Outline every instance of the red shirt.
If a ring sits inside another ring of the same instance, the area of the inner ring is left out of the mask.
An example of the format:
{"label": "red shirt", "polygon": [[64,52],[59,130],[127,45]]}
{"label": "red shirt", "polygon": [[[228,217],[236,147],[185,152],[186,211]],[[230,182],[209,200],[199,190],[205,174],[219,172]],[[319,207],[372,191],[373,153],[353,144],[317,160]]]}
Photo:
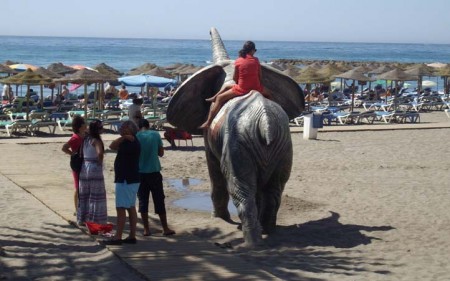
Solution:
{"label": "red shirt", "polygon": [[69,139],[68,143],[72,151],[78,151],[78,150],[83,142],[83,140],[79,135],[75,134],[74,133],[70,139]]}
{"label": "red shirt", "polygon": [[252,90],[256,90],[260,92],[264,90],[260,80],[260,64],[259,59],[251,55],[247,54],[245,58],[239,57],[235,62],[235,67],[238,74],[238,79],[237,84],[233,86],[233,90],[237,95],[241,95],[246,94]]}

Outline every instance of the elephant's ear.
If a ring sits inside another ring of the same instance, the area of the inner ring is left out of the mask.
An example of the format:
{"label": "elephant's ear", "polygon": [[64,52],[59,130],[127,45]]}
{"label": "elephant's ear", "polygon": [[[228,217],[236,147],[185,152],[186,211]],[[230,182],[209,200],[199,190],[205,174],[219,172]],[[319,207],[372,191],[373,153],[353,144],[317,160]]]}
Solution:
{"label": "elephant's ear", "polygon": [[302,90],[296,82],[291,78],[283,73],[272,67],[266,64],[262,64],[262,82],[263,86],[269,90],[273,97],[274,101],[278,103],[285,111],[290,119],[298,117],[305,107],[304,95]]}
{"label": "elephant's ear", "polygon": [[169,123],[176,127],[187,131],[191,133],[200,133],[203,132],[197,128],[206,121],[211,103],[206,102],[205,99],[211,97],[220,90],[226,76],[223,66],[217,65],[211,65],[197,72],[180,85],[174,94],[168,106],[167,113],[167,119]]}

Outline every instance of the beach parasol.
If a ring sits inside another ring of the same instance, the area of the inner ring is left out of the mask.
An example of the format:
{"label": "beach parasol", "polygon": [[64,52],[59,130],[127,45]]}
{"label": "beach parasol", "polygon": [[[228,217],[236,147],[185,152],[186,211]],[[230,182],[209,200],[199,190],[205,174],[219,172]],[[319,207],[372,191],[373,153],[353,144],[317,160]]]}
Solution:
{"label": "beach parasol", "polygon": [[[405,72],[412,75],[417,77],[418,85],[418,93],[420,94],[423,85],[422,80],[423,76],[434,76],[435,70],[433,67],[428,66],[425,64],[419,64],[415,65],[412,65],[414,66],[408,68]],[[428,86],[423,86],[426,87]]]}
{"label": "beach parasol", "polygon": [[[365,76],[363,72],[364,68],[360,67],[358,67],[343,73],[335,75],[334,77],[344,79],[353,80],[353,85],[357,80],[359,85],[365,85],[365,83],[370,81],[374,81],[374,79],[370,77],[366,76]],[[352,94],[351,111],[353,111],[354,107],[354,101],[355,87],[352,87]]]}
{"label": "beach parasol", "polygon": [[[39,74],[44,77],[52,80],[53,79],[61,78],[62,76],[62,75],[55,73],[49,70],[42,67],[39,67],[39,68],[32,72]],[[43,85],[41,84],[40,90],[41,98],[40,100],[41,108],[43,107]],[[53,87],[51,87],[52,91],[51,93],[52,101],[53,99],[53,94],[54,84],[52,83],[48,84],[51,85],[53,84]]]}
{"label": "beach parasol", "polygon": [[436,82],[429,80],[423,80],[421,84],[422,87],[427,88],[435,87],[437,84]]}
{"label": "beach parasol", "polygon": [[158,66],[157,66],[153,68],[143,72],[140,74],[145,74],[154,76],[168,78],[172,78],[172,75],[163,68]]}
{"label": "beach parasol", "polygon": [[123,75],[124,73],[104,63],[101,63],[97,65],[92,68],[103,74],[109,75],[113,75],[119,77]]}
{"label": "beach parasol", "polygon": [[[110,80],[111,77],[109,77],[96,71],[88,69],[89,68],[85,68],[79,70],[74,73],[58,79],[55,79],[54,82],[84,84],[84,89],[85,109],[84,107],[85,112],[85,116],[87,116],[87,104],[88,100],[87,85],[93,83],[104,83]],[[95,111],[95,105],[94,108]]]}
{"label": "beach parasol", "polygon": [[47,69],[55,73],[62,75],[70,74],[76,72],[76,70],[71,67],[65,65],[60,62],[56,63],[53,63],[48,66]]}
{"label": "beach parasol", "polygon": [[[168,85],[176,86],[178,82],[174,79],[170,79],[163,77],[154,76],[145,74],[136,75],[121,77],[117,80],[126,86],[147,87],[146,92],[149,93],[149,87],[162,88],[166,87]],[[155,95],[152,98],[152,105],[155,113],[156,109],[155,102]]]}
{"label": "beach parasol", "polygon": [[395,81],[394,103],[394,109],[396,109],[396,104],[397,100],[396,95],[397,97],[397,86],[399,81],[417,81],[417,76],[409,74],[397,68],[393,69],[393,70],[377,75],[377,79],[382,80],[390,80]]}
{"label": "beach parasol", "polygon": [[296,77],[300,75],[300,69],[298,67],[291,65],[287,65],[286,69],[281,71],[281,72],[295,80]]}
{"label": "beach parasol", "polygon": [[334,80],[329,77],[327,77],[322,74],[318,72],[318,68],[312,67],[306,67],[300,71],[300,73],[297,77],[293,77],[293,78],[297,83],[306,84],[329,83]]}
{"label": "beach parasol", "polygon": [[138,75],[146,72],[156,67],[157,67],[157,65],[152,63],[144,63],[144,64],[136,68],[131,69],[127,74],[128,75]]}
{"label": "beach parasol", "polygon": [[27,70],[16,75],[5,78],[0,80],[1,83],[5,84],[26,85],[27,87],[27,92],[26,97],[27,107],[26,118],[28,121],[29,113],[29,108],[30,86],[33,85],[46,85],[51,83],[52,82],[50,78],[44,77],[42,75],[35,73],[30,69],[27,69]]}
{"label": "beach parasol", "polygon": [[450,78],[450,64],[448,64],[443,67],[440,67],[436,74],[437,75],[441,76],[444,80],[444,94],[446,94],[448,99],[449,90],[448,79],[449,76]]}
{"label": "beach parasol", "polygon": [[3,64],[0,64],[0,73],[4,73],[11,74],[16,73],[15,71],[8,66]]}
{"label": "beach parasol", "polygon": [[34,65],[28,64],[13,64],[8,66],[10,67],[10,68],[17,71],[22,72],[27,70],[28,69],[35,70],[39,67]]}

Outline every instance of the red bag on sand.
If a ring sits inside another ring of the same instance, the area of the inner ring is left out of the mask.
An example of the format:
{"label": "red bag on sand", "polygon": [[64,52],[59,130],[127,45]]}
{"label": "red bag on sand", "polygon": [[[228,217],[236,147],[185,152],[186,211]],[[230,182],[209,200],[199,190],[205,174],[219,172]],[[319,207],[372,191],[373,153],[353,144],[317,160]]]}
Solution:
{"label": "red bag on sand", "polygon": [[90,234],[93,235],[98,235],[100,231],[102,233],[107,233],[111,232],[113,228],[113,224],[110,223],[106,224],[100,224],[92,222],[85,222],[86,226],[88,229]]}

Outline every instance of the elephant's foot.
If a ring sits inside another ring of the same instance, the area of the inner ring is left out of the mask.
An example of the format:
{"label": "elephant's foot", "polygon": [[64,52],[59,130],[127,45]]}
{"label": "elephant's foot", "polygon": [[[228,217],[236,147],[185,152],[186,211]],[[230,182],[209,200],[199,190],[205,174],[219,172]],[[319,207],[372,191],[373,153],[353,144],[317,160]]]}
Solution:
{"label": "elephant's foot", "polygon": [[253,249],[259,246],[262,246],[263,244],[261,232],[262,231],[258,229],[254,229],[246,230],[244,228],[243,232],[244,242],[243,247]]}

